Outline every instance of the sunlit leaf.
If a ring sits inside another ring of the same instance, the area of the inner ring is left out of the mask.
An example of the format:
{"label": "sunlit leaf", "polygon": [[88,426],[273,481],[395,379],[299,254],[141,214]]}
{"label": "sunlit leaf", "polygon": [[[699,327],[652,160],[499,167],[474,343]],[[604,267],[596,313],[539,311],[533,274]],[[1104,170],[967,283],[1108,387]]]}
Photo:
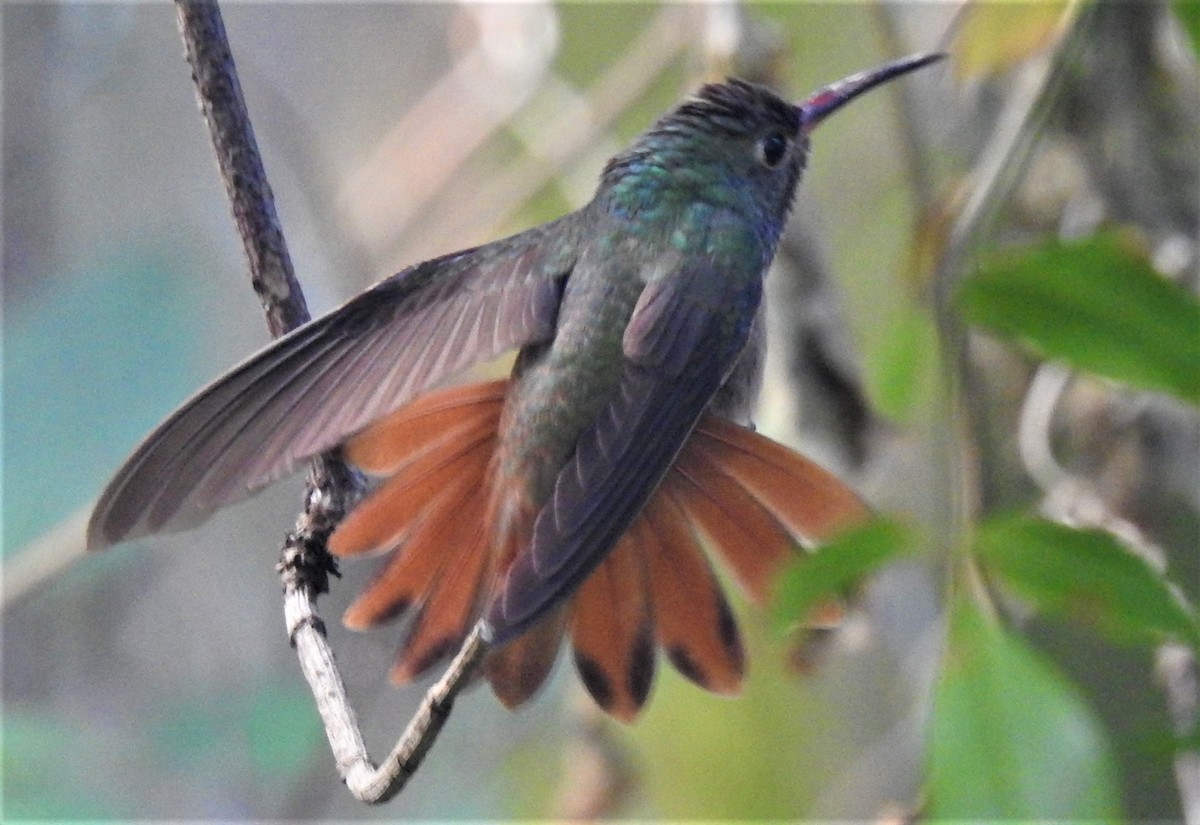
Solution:
{"label": "sunlit leaf", "polygon": [[1001,335],[1017,339],[1041,356],[1060,358],[1077,367],[1139,387],[1170,392],[1200,405],[1200,298],[1157,274],[1143,253],[1114,234],[1102,234],[1077,242],[1056,242],[997,259],[966,280],[957,298],[968,320]]}
{"label": "sunlit leaf", "polygon": [[1107,533],[1097,530],[1081,530],[1038,519],[1011,516],[1001,517],[982,525],[977,536],[977,552],[986,569],[1042,610],[1083,619],[1120,639],[1143,639],[1155,644],[1170,636],[1200,648],[1200,624],[1195,616],[1173,597],[1163,577]]}
{"label": "sunlit leaf", "polygon": [[955,63],[960,74],[966,78],[1003,72],[1053,43],[1064,29],[1072,10],[1077,4],[1067,0],[1047,0],[1036,3],[972,3],[965,8],[961,28],[955,48]]}
{"label": "sunlit leaf", "polygon": [[942,677],[935,694],[928,769],[929,821],[1072,820],[1112,819],[1119,815],[1114,765],[1103,733],[1093,714],[1070,683],[1020,639],[987,623],[970,604],[960,604],[953,610]]}
{"label": "sunlit leaf", "polygon": [[843,595],[850,587],[887,562],[916,551],[917,543],[911,529],[897,522],[880,519],[845,533],[822,547],[814,554],[798,559],[781,577],[772,611],[772,623],[781,631],[808,616],[822,601]]}

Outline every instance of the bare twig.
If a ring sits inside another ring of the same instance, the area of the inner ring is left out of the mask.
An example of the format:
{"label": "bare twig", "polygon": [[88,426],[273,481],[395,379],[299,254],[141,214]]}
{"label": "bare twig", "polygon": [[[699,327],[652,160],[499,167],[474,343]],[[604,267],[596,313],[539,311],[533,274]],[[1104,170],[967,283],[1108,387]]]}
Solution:
{"label": "bare twig", "polygon": [[[328,587],[328,575],[337,571],[325,542],[360,489],[359,476],[333,455],[314,460],[307,480],[305,506],[294,532],[287,537],[278,567],[283,584],[286,628],[315,699],[339,770],[351,792],[363,802],[384,802],[402,789],[435,740],[457,695],[469,682],[487,650],[491,631],[485,621],[477,624],[442,679],[431,688],[401,739],[379,769],[371,763],[314,602]],[[262,304],[271,334],[277,337],[310,320],[301,287],[296,280],[239,83],[219,8],[214,0],[176,0],[177,14],[201,105],[207,121],[237,227],[249,261],[252,284]]]}
{"label": "bare twig", "polygon": [[262,304],[270,332],[276,337],[308,321],[310,317],[302,292],[296,279],[275,209],[273,196],[260,157],[219,10],[214,0],[178,0],[176,5],[179,21],[200,103],[209,128],[236,224],[249,261],[252,284]]}

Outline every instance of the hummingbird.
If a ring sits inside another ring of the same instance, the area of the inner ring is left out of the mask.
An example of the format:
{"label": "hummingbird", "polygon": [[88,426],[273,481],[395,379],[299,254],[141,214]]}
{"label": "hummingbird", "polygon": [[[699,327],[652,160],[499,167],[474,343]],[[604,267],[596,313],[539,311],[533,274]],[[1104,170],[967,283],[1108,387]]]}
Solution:
{"label": "hummingbird", "polygon": [[[520,706],[543,684],[568,636],[582,683],[601,708],[622,722],[634,720],[649,697],[659,648],[684,677],[713,692],[736,694],[745,672],[744,646],[713,561],[755,602],[769,598],[773,578],[792,558],[867,512],[858,495],[830,472],[753,430],[751,416],[765,356],[764,281],[806,164],[812,132],[827,116],[867,90],[938,60],[941,54],[916,54],[832,83],[795,106],[763,87],[736,79],[705,85],[606,164],[593,200],[575,212],[512,236],[411,266],[269,345],[193,396],[145,439],[103,490],[88,525],[88,548],[97,549],[151,533],[191,528],[219,509],[289,474],[310,457],[332,450],[379,482],[334,531],[328,547],[336,556],[383,555],[377,573],[344,614],[345,625],[362,630],[406,615],[406,628],[390,676],[405,684],[453,653],[478,619],[487,622],[491,642],[482,671],[505,706]],[[456,373],[517,350],[508,379],[446,386]]]}

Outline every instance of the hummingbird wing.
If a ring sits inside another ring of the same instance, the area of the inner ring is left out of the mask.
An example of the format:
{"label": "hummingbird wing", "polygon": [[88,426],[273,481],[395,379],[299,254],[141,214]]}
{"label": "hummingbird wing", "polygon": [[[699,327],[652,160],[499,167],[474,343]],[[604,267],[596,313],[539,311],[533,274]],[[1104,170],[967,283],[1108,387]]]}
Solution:
{"label": "hummingbird wing", "polygon": [[513,560],[503,587],[487,611],[499,644],[512,638],[580,584],[622,536],[660,482],[741,351],[761,297],[761,277],[746,278],[747,285],[738,295],[728,295],[729,267],[747,264],[696,256],[671,277],[654,280],[645,287],[624,334],[622,371],[615,394],[595,422],[584,431],[568,464],[558,475],[552,496],[535,521],[530,549]]}
{"label": "hummingbird wing", "polygon": [[512,237],[413,266],[383,281],[337,309],[285,335],[195,395],[154,430],[123,465],[100,496],[88,527],[88,547],[94,549],[161,530],[180,530],[200,523],[214,510],[292,472],[300,462],[337,445],[353,433],[456,372],[514,348],[553,337],[562,285],[573,262],[561,219]]}

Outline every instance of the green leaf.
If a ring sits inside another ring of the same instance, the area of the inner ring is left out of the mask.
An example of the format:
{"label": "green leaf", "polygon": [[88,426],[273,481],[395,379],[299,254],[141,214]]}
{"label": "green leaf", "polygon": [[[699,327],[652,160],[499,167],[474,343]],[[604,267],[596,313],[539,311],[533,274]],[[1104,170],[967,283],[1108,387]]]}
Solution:
{"label": "green leaf", "polygon": [[1174,6],[1177,16],[1181,23],[1184,30],[1190,39],[1193,51],[1200,57],[1200,3],[1195,0],[1175,0]]}
{"label": "green leaf", "polygon": [[1043,52],[1059,38],[1073,16],[1074,4],[1065,0],[1043,0],[1037,3],[973,3],[963,7],[961,30],[956,40],[955,57],[956,69],[962,77],[969,79],[1005,72],[1021,62]]}
{"label": "green leaf", "polygon": [[800,558],[783,573],[771,612],[772,624],[781,632],[803,619],[823,600],[842,595],[853,585],[886,562],[915,551],[918,545],[911,529],[894,521],[879,519],[846,532],[823,546],[816,553]]}
{"label": "green leaf", "polygon": [[971,605],[962,603],[952,611],[944,671],[935,693],[928,768],[929,820],[1024,820],[1113,819],[1120,816],[1113,760],[1100,725],[1075,688],[1048,663],[1016,637],[988,624]]}
{"label": "green leaf", "polygon": [[1076,529],[1044,520],[1005,515],[982,525],[977,536],[977,553],[987,569],[1043,611],[1080,618],[1119,639],[1144,640],[1155,644],[1170,636],[1200,648],[1200,621],[1173,596],[1164,577],[1104,531]]}
{"label": "green leaf", "polygon": [[872,391],[872,399],[881,413],[894,421],[905,423],[912,421],[914,412],[925,397],[930,394],[937,363],[937,334],[932,321],[924,311],[914,305],[905,305],[882,322],[884,330],[882,339],[865,363],[867,383]]}
{"label": "green leaf", "polygon": [[1157,274],[1143,253],[1112,232],[1080,241],[1051,243],[991,261],[963,283],[957,302],[969,321],[1021,342],[1041,356],[1059,358],[1080,368],[1142,388],[1167,391],[1195,404],[1200,404],[1200,298]]}

